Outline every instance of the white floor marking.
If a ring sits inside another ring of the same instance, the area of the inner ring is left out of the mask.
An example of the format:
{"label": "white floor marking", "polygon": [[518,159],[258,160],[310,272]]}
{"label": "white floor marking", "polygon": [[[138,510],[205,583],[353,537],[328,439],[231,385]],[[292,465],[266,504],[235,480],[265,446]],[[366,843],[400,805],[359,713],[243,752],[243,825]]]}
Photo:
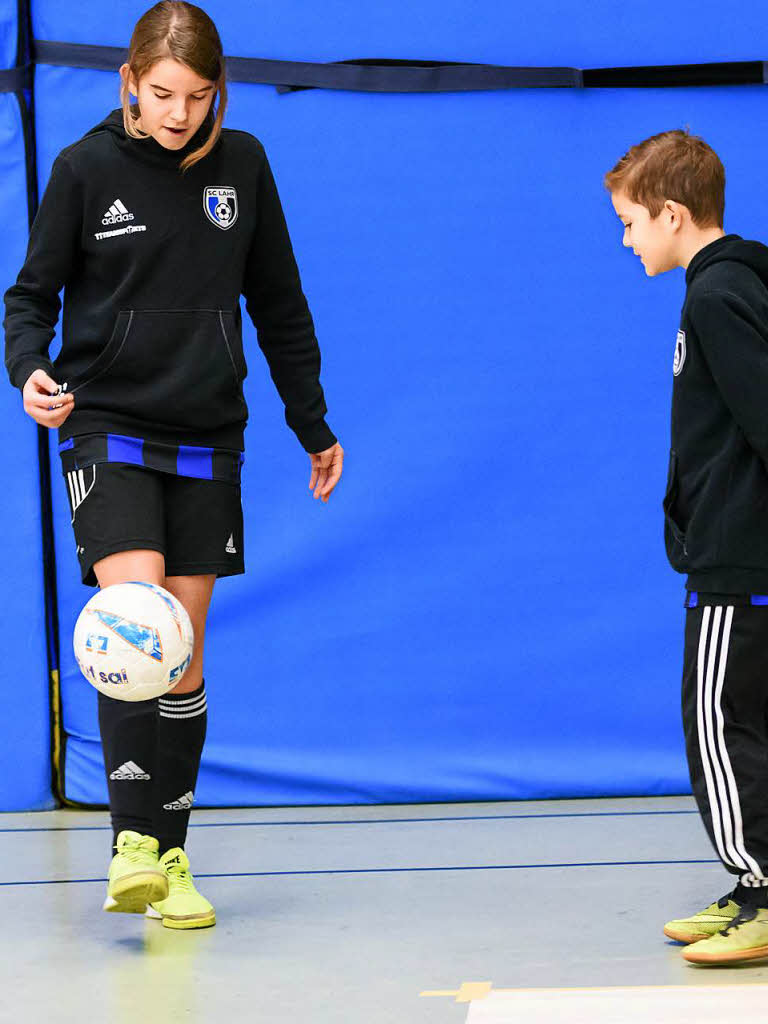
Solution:
{"label": "white floor marking", "polygon": [[466,1024],[527,1024],[535,1020],[537,1024],[632,1024],[742,1024],[749,1013],[757,1020],[764,1019],[768,1002],[768,984],[725,985],[695,985],[597,988],[591,989],[544,989],[496,990],[470,1003]]}

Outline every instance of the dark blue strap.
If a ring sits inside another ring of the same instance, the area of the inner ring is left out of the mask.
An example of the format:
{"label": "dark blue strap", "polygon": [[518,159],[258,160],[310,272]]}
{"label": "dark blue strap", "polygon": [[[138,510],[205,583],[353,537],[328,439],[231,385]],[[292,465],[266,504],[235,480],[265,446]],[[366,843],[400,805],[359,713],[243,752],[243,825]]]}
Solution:
{"label": "dark blue strap", "polygon": [[127,59],[128,53],[127,49],[115,47],[33,40],[33,59],[36,64],[41,64],[108,71],[117,70]]}
{"label": "dark blue strap", "polygon": [[[297,88],[321,88],[376,92],[434,92],[503,89],[517,87],[582,87],[581,72],[572,68],[524,68],[454,62],[365,59],[331,63],[317,63],[235,57],[226,57],[227,77],[229,81],[274,85],[285,91]],[[34,55],[36,63],[101,70],[116,70],[128,57],[124,48],[34,40]]]}
{"label": "dark blue strap", "polygon": [[[302,62],[228,56],[226,60],[228,81],[274,85],[282,92],[313,88],[374,92],[434,93],[456,91],[479,91],[519,88],[650,87],[764,84],[768,79],[768,62],[758,61],[582,70],[570,67],[524,67],[462,62],[365,58],[326,63]],[[34,40],[35,63],[110,71],[117,70],[127,57],[127,49],[116,47]]]}
{"label": "dark blue strap", "polygon": [[595,69],[583,70],[584,87],[634,88],[652,87],[687,87],[765,84],[768,80],[768,63],[761,61],[735,61],[698,64],[688,64]]}
{"label": "dark blue strap", "polygon": [[498,90],[517,88],[581,88],[583,84],[581,70],[567,67],[521,67],[453,62],[364,59],[324,64],[260,60],[257,67],[251,67],[253,62],[242,58],[227,58],[227,69],[232,68],[232,80],[249,82],[258,81],[276,85],[280,93],[309,88],[319,88],[371,92],[431,93]]}
{"label": "dark blue strap", "polygon": [[28,64],[8,69],[0,69],[0,92],[16,92],[32,88],[32,65]]}

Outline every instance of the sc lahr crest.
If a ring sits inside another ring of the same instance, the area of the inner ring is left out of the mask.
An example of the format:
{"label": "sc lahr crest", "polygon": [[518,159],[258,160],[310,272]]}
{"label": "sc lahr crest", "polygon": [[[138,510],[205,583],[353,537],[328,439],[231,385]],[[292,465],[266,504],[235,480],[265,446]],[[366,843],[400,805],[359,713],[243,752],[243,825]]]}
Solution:
{"label": "sc lahr crest", "polygon": [[236,189],[229,186],[209,186],[204,189],[203,196],[203,205],[206,216],[214,225],[223,230],[227,230],[233,226],[237,219],[238,213],[238,205]]}

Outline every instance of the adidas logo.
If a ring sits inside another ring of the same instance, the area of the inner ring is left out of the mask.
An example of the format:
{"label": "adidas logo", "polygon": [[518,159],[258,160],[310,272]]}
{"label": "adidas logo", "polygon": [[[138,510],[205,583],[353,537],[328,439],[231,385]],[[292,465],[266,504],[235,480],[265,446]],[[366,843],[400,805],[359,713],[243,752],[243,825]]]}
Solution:
{"label": "adidas logo", "polygon": [[125,221],[129,221],[134,219],[134,215],[130,213],[120,199],[116,199],[110,207],[102,219],[102,225],[109,225]]}
{"label": "adidas logo", "polygon": [[233,538],[233,534],[231,534],[227,542],[226,548],[226,552],[232,554],[237,553],[234,545]]}
{"label": "adidas logo", "polygon": [[193,792],[189,791],[172,802],[163,805],[163,808],[167,810],[188,810],[192,807],[194,796]]}
{"label": "adidas logo", "polygon": [[150,780],[151,776],[133,761],[126,762],[110,774],[110,780]]}

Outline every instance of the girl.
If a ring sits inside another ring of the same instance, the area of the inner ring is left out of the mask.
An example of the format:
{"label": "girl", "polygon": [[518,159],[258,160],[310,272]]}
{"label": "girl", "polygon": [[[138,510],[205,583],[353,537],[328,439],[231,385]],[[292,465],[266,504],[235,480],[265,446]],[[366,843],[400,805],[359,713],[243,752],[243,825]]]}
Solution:
{"label": "girl", "polygon": [[[343,451],[325,421],[326,405],[319,380],[320,354],[270,167],[260,141],[245,131],[222,129],[226,103],[225,65],[218,31],[203,10],[181,0],[161,0],[138,20],[121,73],[121,107],[58,155],[32,228],[25,264],[5,298],[6,365],[12,384],[22,390],[25,410],[38,424],[57,429],[83,583],[101,587],[131,580],[159,583],[178,597],[190,615],[195,633],[194,657],[180,684],[162,699],[133,704],[98,695],[99,723],[107,777],[115,854],[110,865],[105,911],[146,912],[173,929],[214,925],[214,908],[195,888],[184,846],[206,728],[203,656],[206,617],[216,577],[244,573],[240,476],[248,411],[241,386],[247,370],[242,345],[239,297],[242,293],[292,429],[311,459],[310,490],[326,504],[342,473]],[[58,293],[65,289],[62,349],[54,364],[47,357],[60,309]]]}

